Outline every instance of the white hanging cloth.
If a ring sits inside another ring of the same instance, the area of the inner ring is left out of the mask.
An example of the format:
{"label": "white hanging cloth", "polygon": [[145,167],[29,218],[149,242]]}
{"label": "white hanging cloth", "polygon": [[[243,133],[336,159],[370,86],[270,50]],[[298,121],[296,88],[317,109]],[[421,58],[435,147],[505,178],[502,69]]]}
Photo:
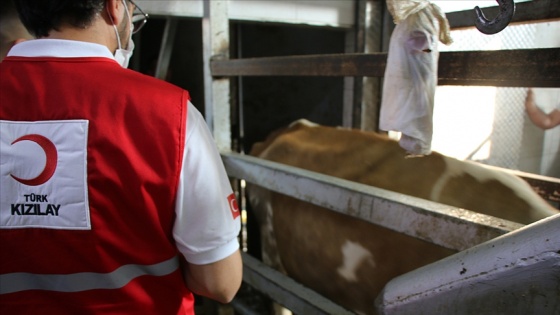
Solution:
{"label": "white hanging cloth", "polygon": [[426,155],[431,153],[431,145],[433,129],[433,109],[435,90],[437,83],[437,70],[439,55],[438,40],[447,45],[452,43],[449,31],[449,25],[444,13],[438,6],[426,0],[387,0],[388,9],[397,25],[392,33],[384,79],[383,92],[380,116],[380,129],[387,131],[398,131],[402,133],[399,143],[410,155]]}

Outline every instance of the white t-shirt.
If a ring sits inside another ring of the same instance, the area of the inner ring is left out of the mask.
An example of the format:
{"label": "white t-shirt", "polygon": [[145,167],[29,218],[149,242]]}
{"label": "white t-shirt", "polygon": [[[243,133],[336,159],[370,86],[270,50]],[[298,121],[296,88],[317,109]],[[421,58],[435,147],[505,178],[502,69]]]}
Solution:
{"label": "white t-shirt", "polygon": [[[192,104],[188,102],[187,128],[183,158],[183,165],[178,187],[176,205],[176,219],[173,230],[173,235],[179,250],[185,257],[188,262],[195,264],[206,264],[218,261],[229,256],[239,249],[238,235],[240,230],[240,217],[232,215],[231,202],[228,198],[233,192],[220,156],[214,141],[202,115]],[[40,57],[103,57],[114,59],[108,48],[102,45],[77,41],[46,39],[37,39],[23,42],[14,46],[7,56]]]}

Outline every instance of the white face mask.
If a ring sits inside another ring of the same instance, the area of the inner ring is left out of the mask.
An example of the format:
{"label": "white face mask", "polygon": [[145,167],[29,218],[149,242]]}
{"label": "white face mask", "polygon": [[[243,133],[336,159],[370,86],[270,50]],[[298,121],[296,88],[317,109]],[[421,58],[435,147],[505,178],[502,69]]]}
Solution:
{"label": "white face mask", "polygon": [[[121,42],[118,30],[115,24],[113,24],[116,33],[118,44],[118,48],[115,52],[114,56],[116,61],[124,68],[128,67],[130,59],[132,56],[135,45],[132,39],[132,32],[134,27],[132,23],[132,19],[129,13],[128,7],[127,6],[125,0],[122,1],[124,5],[126,13],[129,18],[131,28],[130,29],[130,35],[128,43],[126,49],[122,49]],[[112,19],[109,14],[110,19]]]}

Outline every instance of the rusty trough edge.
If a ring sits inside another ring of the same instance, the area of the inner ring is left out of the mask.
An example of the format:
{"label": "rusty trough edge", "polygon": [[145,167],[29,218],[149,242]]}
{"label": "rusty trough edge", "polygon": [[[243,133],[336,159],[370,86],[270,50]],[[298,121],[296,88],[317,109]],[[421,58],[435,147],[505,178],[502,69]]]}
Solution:
{"label": "rusty trough edge", "polygon": [[392,279],[376,299],[376,309],[380,315],[454,314],[458,315],[469,314],[556,314],[560,307],[560,242],[560,213],[525,226],[513,232],[476,246]]}
{"label": "rusty trough edge", "polygon": [[515,230],[524,226],[517,223],[434,202],[333,177],[253,157],[222,151],[222,158],[229,176],[242,179],[270,190],[284,194],[348,215],[451,249],[461,251]]}
{"label": "rusty trough edge", "polygon": [[331,314],[344,315],[356,314],[332,302],[324,297],[296,282],[290,278],[275,270],[265,265],[256,259],[246,253],[242,253],[243,265],[243,281],[247,283],[256,289],[264,293],[296,314],[307,314],[311,315],[318,314],[323,314],[327,315]]}

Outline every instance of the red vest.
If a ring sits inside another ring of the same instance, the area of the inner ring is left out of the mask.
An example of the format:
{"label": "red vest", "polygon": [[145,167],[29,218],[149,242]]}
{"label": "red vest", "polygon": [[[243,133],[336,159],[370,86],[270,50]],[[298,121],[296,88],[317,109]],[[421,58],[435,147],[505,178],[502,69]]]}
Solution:
{"label": "red vest", "polygon": [[[122,68],[115,61],[105,58],[39,58],[7,57],[0,65],[0,119],[11,121],[46,121],[80,119],[89,121],[87,144],[87,186],[91,224],[91,230],[67,230],[36,228],[0,229],[0,274],[1,280],[0,314],[193,314],[193,297],[186,287],[180,271],[177,251],[173,238],[174,206],[184,146],[188,92],[156,79]],[[12,283],[25,284],[22,289]],[[57,285],[59,279],[64,285]]]}

